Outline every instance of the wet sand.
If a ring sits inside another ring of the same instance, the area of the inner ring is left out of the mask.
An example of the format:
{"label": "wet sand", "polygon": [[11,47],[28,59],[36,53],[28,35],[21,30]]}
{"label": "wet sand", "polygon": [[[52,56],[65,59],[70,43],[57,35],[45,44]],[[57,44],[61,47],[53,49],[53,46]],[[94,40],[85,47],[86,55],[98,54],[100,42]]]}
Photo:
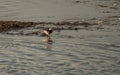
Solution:
{"label": "wet sand", "polygon": [[[119,71],[120,65],[120,23],[120,0],[91,0],[92,1],[86,0],[50,0],[52,1],[46,0],[29,0],[19,1],[15,0],[9,1],[10,0],[0,1],[0,38],[0,75],[119,75],[120,73],[120,69]],[[43,33],[43,28],[53,28],[53,32],[51,35],[50,43],[47,37],[42,35]]]}

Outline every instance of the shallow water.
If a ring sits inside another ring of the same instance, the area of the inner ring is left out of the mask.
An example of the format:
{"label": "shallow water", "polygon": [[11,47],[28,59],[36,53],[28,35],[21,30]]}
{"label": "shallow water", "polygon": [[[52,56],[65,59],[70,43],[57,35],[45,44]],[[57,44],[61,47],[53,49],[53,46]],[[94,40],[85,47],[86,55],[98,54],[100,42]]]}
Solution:
{"label": "shallow water", "polygon": [[59,32],[55,32],[51,35],[51,39],[54,41],[51,43],[46,43],[42,40],[48,39],[45,37],[35,36],[29,35],[31,36],[24,36],[26,35],[21,36],[17,35],[12,35],[0,34],[0,74],[3,75],[119,75],[120,73],[120,69],[119,71],[120,65],[120,38],[119,40],[120,35],[119,31],[112,31],[114,30],[104,31],[107,29],[102,29],[104,30],[80,30],[76,31],[72,30],[64,30]]}
{"label": "shallow water", "polygon": [[[1,0],[0,3],[0,20],[10,20],[27,21],[56,21],[73,20],[78,20],[92,18],[98,18],[106,16],[117,15],[118,15],[120,10],[115,10],[108,8],[111,7],[114,2],[116,2],[118,1],[113,0],[109,1],[99,0],[90,0],[92,1],[86,0],[77,0],[81,2],[76,4],[74,0],[43,0],[12,0]],[[107,7],[100,7],[97,5],[102,5]],[[117,8],[118,7],[120,7],[118,2]],[[110,13],[105,13],[105,12],[109,12]]]}

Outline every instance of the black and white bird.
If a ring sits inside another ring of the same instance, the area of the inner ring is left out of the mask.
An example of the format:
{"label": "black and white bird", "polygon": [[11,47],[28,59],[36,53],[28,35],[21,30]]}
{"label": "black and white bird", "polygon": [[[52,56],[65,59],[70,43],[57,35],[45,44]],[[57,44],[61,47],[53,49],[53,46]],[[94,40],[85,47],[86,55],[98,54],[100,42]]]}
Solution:
{"label": "black and white bird", "polygon": [[47,29],[43,29],[43,32],[49,37],[51,36],[49,35],[53,32],[52,28],[45,28]]}

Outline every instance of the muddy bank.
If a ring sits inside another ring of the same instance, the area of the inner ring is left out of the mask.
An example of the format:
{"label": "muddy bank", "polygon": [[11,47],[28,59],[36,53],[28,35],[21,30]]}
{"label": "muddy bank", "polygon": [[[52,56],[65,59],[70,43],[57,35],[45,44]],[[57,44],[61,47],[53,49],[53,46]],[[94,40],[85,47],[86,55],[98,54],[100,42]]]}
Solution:
{"label": "muddy bank", "polygon": [[120,25],[120,17],[118,14],[117,16],[111,15],[113,16],[109,16],[98,19],[100,18],[98,18],[84,19],[76,21],[72,21],[68,20],[70,21],[65,20],[67,21],[53,22],[30,22],[16,21],[0,21],[0,32],[2,32],[12,30],[24,28],[29,27],[39,26],[40,29],[49,26],[47,27],[57,26],[52,28],[56,30],[64,29],[63,30],[65,29],[70,30],[77,29],[75,28],[80,29],[79,26],[83,26],[86,27],[96,25]]}
{"label": "muddy bank", "polygon": [[14,29],[18,29],[32,26],[36,24],[37,23],[31,22],[27,22],[13,21],[0,21],[0,32]]}
{"label": "muddy bank", "polygon": [[[11,30],[24,28],[29,27],[36,26],[37,25],[41,25],[41,28],[44,28],[43,25],[54,25],[59,27],[64,26],[71,26],[67,29],[71,29],[72,27],[81,25],[86,26],[91,25],[95,25],[98,23],[94,23],[82,22],[77,21],[73,22],[69,22],[65,21],[61,22],[28,22],[14,21],[0,21],[0,32],[7,31]],[[64,27],[63,28],[64,30]],[[59,29],[59,28],[58,27],[58,29]]]}
{"label": "muddy bank", "polygon": [[99,19],[97,18],[86,19],[85,21],[85,19],[77,21],[68,21],[54,22],[29,22],[15,21],[0,21],[0,32],[4,32],[14,30],[18,29],[16,30],[19,30],[25,28],[31,27],[35,27],[37,29],[41,29],[50,27],[54,29],[55,30],[77,30],[82,28],[79,26],[88,27],[95,25],[101,26],[102,25],[120,25],[120,16],[116,16],[112,15],[114,16],[110,16]]}

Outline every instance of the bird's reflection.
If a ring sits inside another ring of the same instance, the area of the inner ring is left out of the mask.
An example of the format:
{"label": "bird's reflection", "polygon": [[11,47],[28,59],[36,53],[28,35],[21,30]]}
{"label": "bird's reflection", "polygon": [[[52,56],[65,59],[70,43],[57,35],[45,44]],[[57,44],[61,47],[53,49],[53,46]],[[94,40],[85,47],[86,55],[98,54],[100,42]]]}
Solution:
{"label": "bird's reflection", "polygon": [[51,50],[52,49],[52,45],[53,41],[50,37],[48,37],[42,40],[44,43],[45,43],[43,47],[45,49]]}
{"label": "bird's reflection", "polygon": [[44,39],[43,40],[44,43],[52,44],[53,42],[53,41],[50,37],[48,37]]}

